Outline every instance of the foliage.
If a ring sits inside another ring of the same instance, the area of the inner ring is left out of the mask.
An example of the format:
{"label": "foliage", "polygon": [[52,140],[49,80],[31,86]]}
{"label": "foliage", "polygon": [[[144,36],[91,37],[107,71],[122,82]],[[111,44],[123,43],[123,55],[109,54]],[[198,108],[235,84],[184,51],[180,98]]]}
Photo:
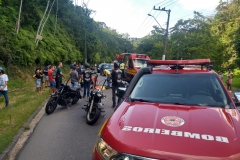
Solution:
{"label": "foliage", "polygon": [[[47,5],[48,0],[23,1],[19,34],[17,34],[14,27],[18,18],[19,4],[19,0],[14,0],[10,1],[6,0],[0,0],[0,24],[1,28],[0,33],[0,50],[1,54],[0,61],[7,67],[12,64],[19,66],[28,66],[36,64],[40,65],[47,64],[55,64],[59,61],[66,63],[70,63],[73,61],[84,61],[85,45],[86,40],[86,47],[87,61],[91,63],[99,63],[106,59],[113,59],[117,53],[123,52],[125,47],[131,45],[125,36],[106,26],[106,24],[102,22],[96,22],[90,17],[91,13],[91,10],[80,6],[75,6],[72,4],[72,0],[58,0],[58,3],[53,0],[50,0],[50,4],[54,4],[51,12],[47,20],[41,35],[43,38],[36,46],[35,38],[38,27]],[[55,27],[56,17],[57,3],[58,4],[57,21],[56,29]]]}

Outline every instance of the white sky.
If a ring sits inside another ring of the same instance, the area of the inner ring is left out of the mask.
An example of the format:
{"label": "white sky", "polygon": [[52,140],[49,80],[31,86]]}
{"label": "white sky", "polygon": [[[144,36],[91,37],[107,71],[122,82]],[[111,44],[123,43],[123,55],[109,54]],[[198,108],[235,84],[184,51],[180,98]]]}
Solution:
{"label": "white sky", "polygon": [[[149,34],[153,30],[152,26],[159,24],[154,20],[154,18],[146,15],[149,13],[154,16],[163,28],[166,28],[167,17],[167,13],[162,11],[157,11],[153,10],[153,6],[164,8],[171,10],[170,19],[170,27],[174,26],[178,19],[188,19],[193,17],[193,10],[197,11],[205,15],[210,15],[214,14],[214,11],[220,0],[86,0],[84,2],[88,4],[88,8],[96,11],[96,13],[91,16],[96,21],[104,22],[109,28],[116,29],[118,33],[128,33],[131,37],[135,37],[140,38]],[[81,4],[84,0],[79,0],[78,3]]]}

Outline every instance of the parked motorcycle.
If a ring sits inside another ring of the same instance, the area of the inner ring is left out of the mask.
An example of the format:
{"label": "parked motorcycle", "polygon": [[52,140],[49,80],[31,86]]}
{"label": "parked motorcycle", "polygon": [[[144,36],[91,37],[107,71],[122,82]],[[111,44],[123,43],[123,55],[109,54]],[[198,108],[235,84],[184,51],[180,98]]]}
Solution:
{"label": "parked motorcycle", "polygon": [[56,91],[50,98],[46,105],[45,111],[48,115],[53,113],[58,105],[65,106],[69,108],[68,105],[71,104],[76,104],[81,97],[81,96],[80,92],[81,88],[77,88],[76,90],[72,89],[71,88],[68,84],[70,77],[66,82],[65,84],[62,83],[61,85]]}
{"label": "parked motorcycle", "polygon": [[96,87],[96,84],[98,76],[99,75],[95,74],[96,78],[95,77],[95,82],[93,84],[93,88],[90,93],[90,97],[89,97],[87,105],[83,105],[87,107],[85,107],[81,108],[83,109],[87,112],[86,116],[86,120],[87,124],[92,125],[97,122],[101,114],[101,112],[106,112],[103,109],[102,99],[106,98],[106,95],[103,95],[103,94],[102,90],[104,85],[106,81],[106,78],[104,81],[101,87]]}

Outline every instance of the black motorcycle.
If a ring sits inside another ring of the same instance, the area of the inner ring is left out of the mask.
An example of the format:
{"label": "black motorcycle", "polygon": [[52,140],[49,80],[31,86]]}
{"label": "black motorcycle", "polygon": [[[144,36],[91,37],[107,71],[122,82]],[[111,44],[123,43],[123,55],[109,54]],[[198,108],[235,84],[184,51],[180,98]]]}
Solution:
{"label": "black motorcycle", "polygon": [[106,78],[104,81],[101,87],[96,88],[96,84],[98,76],[97,74],[96,74],[95,82],[93,84],[93,88],[91,92],[90,93],[90,97],[89,97],[87,105],[83,105],[87,107],[83,108],[85,107],[81,108],[83,109],[87,112],[86,116],[86,120],[87,124],[92,125],[98,120],[101,114],[101,112],[105,112],[103,106],[102,102],[101,104],[103,98],[106,98],[106,95],[103,95],[103,94],[102,90],[104,85],[106,81]]}
{"label": "black motorcycle", "polygon": [[71,104],[76,104],[81,97],[81,96],[80,92],[81,88],[77,88],[76,90],[72,89],[71,88],[68,84],[70,77],[66,82],[65,84],[61,84],[61,85],[56,91],[50,98],[46,105],[45,111],[48,115],[53,113],[58,105],[65,106],[69,108],[68,105]]}

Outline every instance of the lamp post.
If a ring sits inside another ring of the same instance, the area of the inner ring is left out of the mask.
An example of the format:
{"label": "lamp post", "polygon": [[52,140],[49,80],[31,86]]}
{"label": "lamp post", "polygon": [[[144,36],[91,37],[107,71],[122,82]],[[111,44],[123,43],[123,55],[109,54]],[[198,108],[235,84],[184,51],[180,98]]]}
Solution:
{"label": "lamp post", "polygon": [[163,29],[159,23],[153,15],[149,14],[147,15],[153,17],[160,27],[162,29]]}
{"label": "lamp post", "polygon": [[[168,26],[167,28],[167,33],[166,31],[165,35],[164,48],[162,58],[162,60],[165,60],[166,49],[168,34]],[[160,27],[162,29],[163,29],[159,23],[153,15],[149,14],[147,15],[153,17]]]}

